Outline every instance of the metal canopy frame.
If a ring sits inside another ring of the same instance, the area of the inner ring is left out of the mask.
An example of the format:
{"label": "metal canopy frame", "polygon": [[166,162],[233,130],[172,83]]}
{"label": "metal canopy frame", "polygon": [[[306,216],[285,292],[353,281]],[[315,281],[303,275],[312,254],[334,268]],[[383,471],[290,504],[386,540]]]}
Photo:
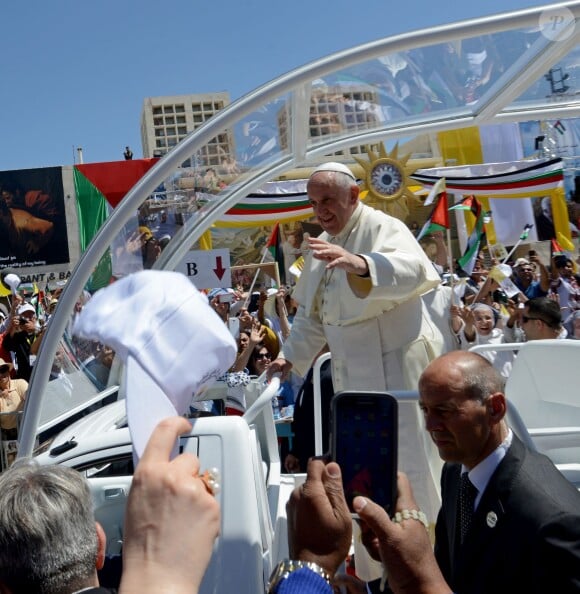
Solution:
{"label": "metal canopy frame", "polygon": [[[572,52],[580,64],[580,0],[549,5],[446,25],[390,37],[333,54],[287,73],[244,96],[215,115],[172,149],[134,186],[114,211],[81,257],[61,296],[33,371],[21,429],[19,456],[31,455],[35,442],[43,396],[59,341],[64,334],[76,301],[102,256],[145,199],[163,182],[171,178],[181,165],[219,134],[236,128],[245,119],[277,100],[288,106],[289,147],[259,162],[244,172],[187,222],[166,247],[155,267],[166,270],[176,267],[194,242],[233,205],[265,183],[292,169],[321,160],[327,155],[346,148],[428,133],[484,124],[575,117],[579,114],[580,89],[555,101],[548,98],[518,102],[519,97],[551,68]],[[519,34],[537,31],[543,15],[550,11],[568,11],[573,17],[556,40],[538,34],[533,42],[474,103],[382,121],[380,125],[312,139],[308,133],[308,120],[311,97],[321,79],[341,73],[387,56],[474,37],[514,32]]]}

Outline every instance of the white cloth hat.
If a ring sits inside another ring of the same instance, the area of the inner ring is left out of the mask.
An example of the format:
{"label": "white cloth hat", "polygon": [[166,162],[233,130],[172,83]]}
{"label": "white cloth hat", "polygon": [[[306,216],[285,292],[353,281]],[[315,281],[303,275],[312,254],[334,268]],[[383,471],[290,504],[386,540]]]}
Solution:
{"label": "white cloth hat", "polygon": [[349,168],[343,164],[338,162],[329,162],[321,165],[314,169],[310,177],[320,172],[338,172],[343,173],[347,175],[356,181],[355,176]]}
{"label": "white cloth hat", "polygon": [[129,426],[136,455],[141,456],[153,429],[165,417],[183,414],[192,402],[192,397],[203,392],[234,363],[237,345],[224,323],[209,305],[207,300],[184,275],[175,272],[146,270],[128,276],[97,292],[82,310],[73,327],[73,334],[97,340],[113,348],[126,364],[127,410]]}
{"label": "white cloth hat", "polygon": [[29,303],[23,303],[18,307],[17,311],[17,315],[21,315],[27,312],[31,312],[35,314],[36,314],[36,311],[34,307]]}

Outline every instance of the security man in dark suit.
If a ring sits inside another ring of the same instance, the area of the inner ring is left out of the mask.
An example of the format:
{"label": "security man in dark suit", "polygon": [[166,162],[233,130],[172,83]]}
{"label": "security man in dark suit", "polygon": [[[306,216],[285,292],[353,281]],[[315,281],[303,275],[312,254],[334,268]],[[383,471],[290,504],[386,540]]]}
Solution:
{"label": "security man in dark suit", "polygon": [[580,493],[557,469],[548,458],[525,447],[505,423],[506,400],[502,378],[489,362],[478,354],[453,350],[435,360],[424,371],[419,381],[420,406],[425,416],[426,428],[445,462],[441,483],[442,506],[437,520],[435,554],[442,573],[455,594],[572,593],[580,592]]}

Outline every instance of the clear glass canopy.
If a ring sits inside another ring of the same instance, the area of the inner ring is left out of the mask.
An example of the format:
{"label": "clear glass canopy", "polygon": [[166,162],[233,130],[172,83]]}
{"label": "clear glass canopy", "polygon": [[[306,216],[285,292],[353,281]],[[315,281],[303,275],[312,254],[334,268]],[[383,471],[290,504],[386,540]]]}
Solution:
{"label": "clear glass canopy", "polygon": [[[65,412],[48,401],[59,396],[46,389],[57,348],[75,348],[66,331],[76,302],[102,258],[122,250],[139,225],[137,212],[154,211],[171,202],[182,224],[154,265],[155,269],[175,269],[208,228],[265,183],[279,178],[298,179],[297,169],[312,167],[330,157],[351,164],[369,148],[376,151],[384,144],[391,149],[396,143],[419,138],[428,140],[408,144],[415,147],[413,157],[428,159],[436,156],[429,134],[482,124],[578,118],[580,111],[580,2],[567,2],[399,35],[340,52],[285,74],[226,107],[178,144],[147,173],[117,207],[83,255],[65,289],[35,367],[23,420],[20,455],[32,453],[38,427],[54,426]],[[226,135],[230,140],[230,155],[220,155],[218,140]],[[144,264],[138,258],[128,264],[125,274],[140,269]],[[296,199],[293,208],[309,208]],[[83,380],[83,395],[89,389]],[[100,392],[96,385],[89,395]]]}

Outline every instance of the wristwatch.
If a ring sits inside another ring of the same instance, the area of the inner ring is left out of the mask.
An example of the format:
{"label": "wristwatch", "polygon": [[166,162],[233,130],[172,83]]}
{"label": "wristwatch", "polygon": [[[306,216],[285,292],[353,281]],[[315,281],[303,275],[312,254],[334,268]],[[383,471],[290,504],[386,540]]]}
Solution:
{"label": "wristwatch", "polygon": [[307,568],[324,579],[329,586],[330,584],[330,575],[321,567],[317,564],[313,562],[285,559],[276,566],[270,577],[268,585],[268,594],[274,594],[276,591],[279,584],[290,576],[293,572],[303,568]]}

